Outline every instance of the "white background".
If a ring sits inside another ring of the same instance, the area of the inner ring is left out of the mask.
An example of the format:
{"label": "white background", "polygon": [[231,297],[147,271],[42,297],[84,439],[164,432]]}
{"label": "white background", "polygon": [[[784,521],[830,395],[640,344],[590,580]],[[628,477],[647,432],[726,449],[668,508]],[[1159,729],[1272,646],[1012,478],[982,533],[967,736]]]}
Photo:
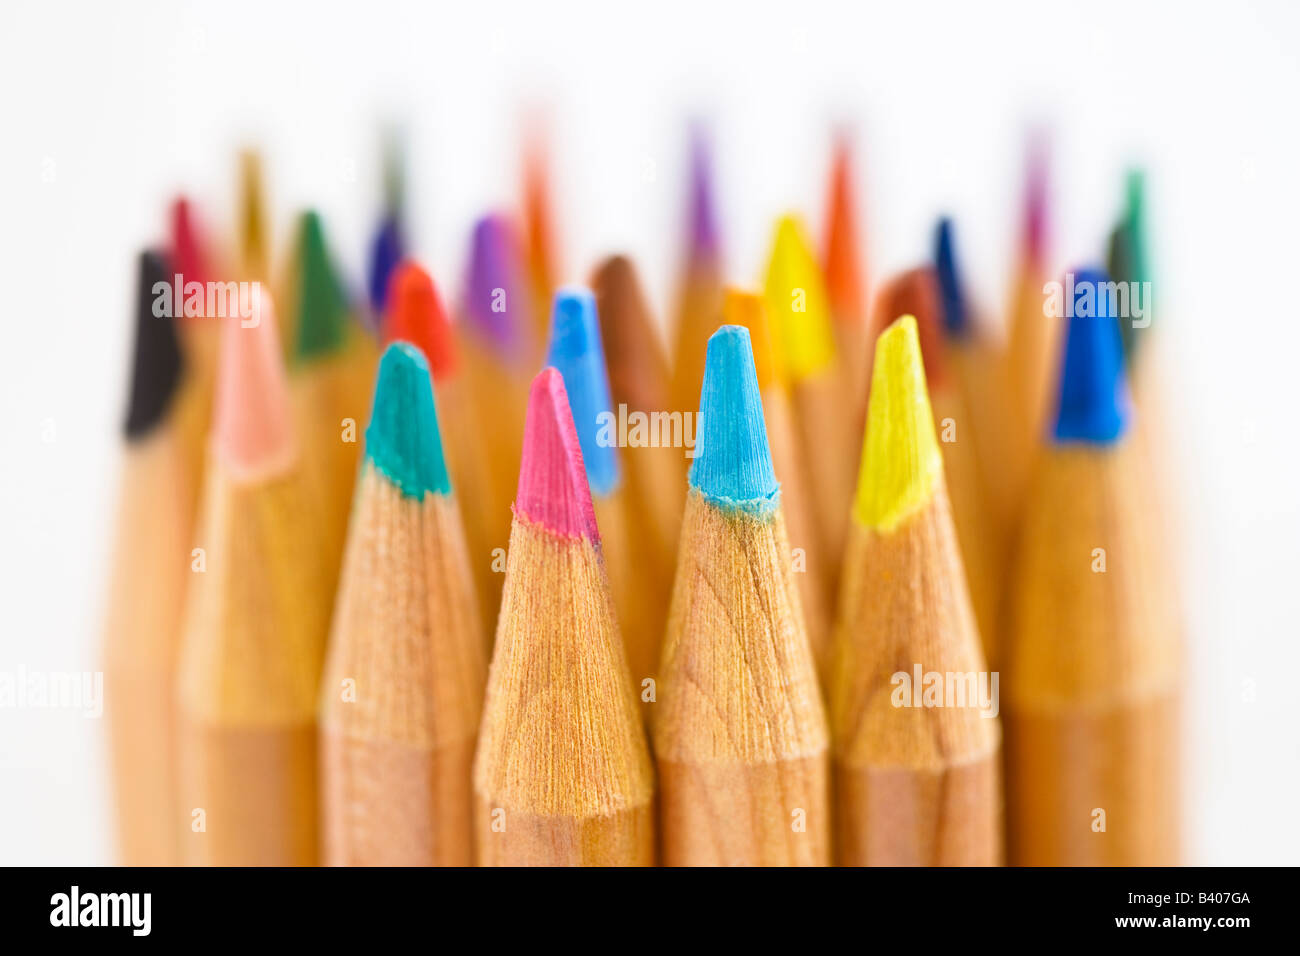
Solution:
{"label": "white background", "polygon": [[[267,150],[278,250],[293,211],[316,204],[355,283],[378,201],[378,133],[385,120],[408,126],[415,243],[444,289],[457,290],[472,217],[516,199],[518,122],[530,103],[551,115],[566,278],[581,279],[597,256],[619,248],[637,257],[661,311],[677,260],[686,120],[701,116],[715,126],[728,267],[736,280],[757,278],[777,212],[795,207],[819,230],[830,125],[848,120],[857,128],[862,202],[873,274],[910,266],[925,255],[938,212],[955,213],[967,270],[985,308],[996,309],[1007,284],[1023,132],[1036,121],[1055,131],[1054,263],[1061,268],[1096,258],[1119,201],[1123,167],[1138,160],[1149,168],[1157,306],[1173,388],[1170,421],[1184,486],[1190,623],[1188,845],[1194,863],[1300,863],[1295,801],[1300,753],[1295,700],[1300,658],[1295,598],[1300,572],[1295,416],[1297,329],[1298,23],[1297,4],[1089,3],[640,3],[272,4],[266,2],[83,4],[5,2],[0,9],[0,483],[0,669],[94,669],[120,448],[134,254],[161,234],[166,199],[183,187],[220,228],[230,224],[236,147],[254,141]],[[0,863],[98,863],[112,860],[101,723],[65,711],[0,710]]]}

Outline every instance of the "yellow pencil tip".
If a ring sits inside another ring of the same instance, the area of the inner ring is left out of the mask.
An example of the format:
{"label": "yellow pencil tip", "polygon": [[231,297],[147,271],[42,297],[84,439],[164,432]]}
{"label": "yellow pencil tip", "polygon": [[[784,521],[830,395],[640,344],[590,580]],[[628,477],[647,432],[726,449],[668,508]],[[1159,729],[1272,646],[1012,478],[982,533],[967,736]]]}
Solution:
{"label": "yellow pencil tip", "polygon": [[935,432],[915,317],[906,314],[889,325],[877,339],[866,427],[853,517],[860,523],[879,531],[889,531],[926,504],[931,498],[942,470],[942,460]]}
{"label": "yellow pencil tip", "polygon": [[764,293],[774,332],[774,349],[789,378],[798,381],[827,369],[834,362],[834,344],[825,285],[820,269],[805,232],[796,217],[788,215],[779,219],[767,273]]}

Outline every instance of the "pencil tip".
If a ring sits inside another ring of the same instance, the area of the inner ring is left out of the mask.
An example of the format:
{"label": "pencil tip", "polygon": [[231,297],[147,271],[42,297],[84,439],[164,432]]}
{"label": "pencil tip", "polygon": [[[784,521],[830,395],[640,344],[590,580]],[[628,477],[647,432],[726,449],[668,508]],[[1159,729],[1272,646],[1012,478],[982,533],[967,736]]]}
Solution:
{"label": "pencil tip", "polygon": [[942,460],[935,433],[915,317],[907,314],[893,322],[880,335],[876,344],[865,435],[854,509],[857,522],[879,531],[889,531],[930,501],[942,470]]}
{"label": "pencil tip", "polygon": [[287,380],[280,348],[275,314],[270,295],[258,286],[249,318],[224,318],[213,424],[214,446],[228,466],[242,473],[264,473],[288,464],[294,451]]}
{"label": "pencil tip", "polygon": [[712,169],[712,153],[708,135],[701,125],[692,130],[691,141],[689,201],[688,214],[690,248],[692,256],[714,257],[718,255],[720,244]]}
{"label": "pencil tip", "polygon": [[1035,131],[1031,136],[1028,147],[1024,193],[1022,239],[1024,254],[1030,262],[1043,264],[1046,254],[1049,176],[1049,156],[1047,135],[1041,131]]}
{"label": "pencil tip", "polygon": [[161,284],[171,290],[173,280],[167,260],[159,253],[151,250],[141,253],[138,263],[135,317],[135,338],[128,410],[124,427],[126,439],[133,440],[144,437],[164,418],[180,381],[183,361],[175,322],[169,309],[162,316],[155,313],[155,304],[158,300],[157,286]]}
{"label": "pencil tip", "polygon": [[834,362],[834,347],[825,288],[822,276],[803,229],[796,217],[788,215],[779,219],[765,283],[765,293],[770,319],[774,324],[776,340],[774,346],[779,355],[779,360],[793,382],[822,372]]}
{"label": "pencil tip", "polygon": [[515,506],[516,513],[561,535],[599,541],[591,497],[581,451],[562,377],[558,370],[548,366],[537,375],[531,385],[525,424],[525,434]]}
{"label": "pencil tip", "polygon": [[883,329],[902,316],[911,315],[915,320],[926,377],[931,388],[939,388],[946,382],[943,358],[939,285],[934,269],[927,267],[917,267],[898,274],[885,283],[878,296],[879,315],[875,327]]}
{"label": "pencil tip", "polygon": [[409,260],[400,264],[392,274],[389,284],[383,337],[388,342],[400,340],[414,344],[420,349],[433,371],[435,382],[455,373],[457,354],[452,326],[431,276],[415,262]]}
{"label": "pencil tip", "polygon": [[1056,443],[1079,442],[1105,445],[1116,441],[1126,433],[1131,415],[1121,335],[1108,292],[1108,277],[1100,269],[1084,269],[1074,273],[1074,292],[1061,371],[1059,403],[1053,434]]}
{"label": "pencil tip", "polygon": [[177,274],[181,274],[183,283],[195,282],[206,283],[208,279],[205,251],[192,206],[186,197],[180,196],[172,203],[171,218],[171,238],[169,256]]}
{"label": "pencil tip", "polygon": [[385,349],[379,364],[370,422],[365,433],[366,455],[376,469],[394,483],[406,497],[423,499],[427,493],[449,495],[451,487],[444,456],[428,364],[418,348],[405,342],[394,342]]}
{"label": "pencil tip", "polygon": [[603,497],[613,492],[619,483],[619,466],[614,443],[597,439],[602,429],[601,419],[611,414],[612,404],[593,293],[583,288],[570,286],[561,289],[555,294],[550,341],[546,364],[558,370],[563,378],[593,495]]}
{"label": "pencil tip", "polygon": [[473,229],[464,304],[465,316],[501,354],[522,355],[526,332],[531,326],[531,301],[526,282],[522,249],[514,223],[504,214],[490,214],[478,220]]}
{"label": "pencil tip", "polygon": [[759,391],[765,391],[777,378],[776,358],[772,343],[770,323],[763,299],[759,294],[728,285],[724,288],[722,308],[722,322],[727,325],[743,327],[748,330]]}
{"label": "pencil tip", "polygon": [[404,256],[405,245],[400,222],[395,213],[386,213],[371,243],[368,290],[372,312],[377,316],[382,316],[388,304],[387,295],[391,278]]}
{"label": "pencil tip", "polygon": [[944,216],[939,221],[935,234],[934,257],[941,302],[944,329],[950,338],[961,340],[965,338],[969,330],[969,319],[960,269],[956,257],[953,222],[950,217]]}
{"label": "pencil tip", "polygon": [[265,190],[260,155],[255,150],[244,150],[240,156],[239,188],[240,200],[239,249],[244,270],[254,273],[254,278],[261,278],[266,265],[267,251],[267,232]]}
{"label": "pencil tip", "polygon": [[299,269],[297,338],[295,354],[298,359],[309,359],[338,351],[346,342],[348,305],[342,285],[331,260],[319,214],[313,209],[301,215],[298,260]]}
{"label": "pencil tip", "polygon": [[828,204],[824,268],[828,295],[832,316],[837,322],[855,324],[863,319],[863,292],[859,242],[855,211],[856,196],[853,185],[851,147],[848,135],[841,133],[835,139]]}
{"label": "pencil tip", "polygon": [[748,329],[726,324],[709,337],[694,458],[689,475],[690,485],[715,504],[764,517],[774,512],[779,502],[779,488],[773,468]]}

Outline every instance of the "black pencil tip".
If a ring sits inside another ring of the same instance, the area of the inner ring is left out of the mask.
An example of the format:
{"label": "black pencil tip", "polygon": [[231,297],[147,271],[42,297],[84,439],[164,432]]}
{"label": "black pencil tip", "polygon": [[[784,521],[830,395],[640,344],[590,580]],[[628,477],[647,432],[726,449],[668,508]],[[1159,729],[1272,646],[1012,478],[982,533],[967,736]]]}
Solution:
{"label": "black pencil tip", "polygon": [[172,308],[159,309],[163,314],[155,315],[155,302],[171,303],[172,298],[169,292],[162,300],[155,288],[160,283],[170,289],[172,278],[167,261],[161,253],[149,250],[140,255],[136,295],[136,322],[133,366],[125,434],[128,440],[140,439],[149,433],[164,417],[179,383],[182,369],[182,357]]}

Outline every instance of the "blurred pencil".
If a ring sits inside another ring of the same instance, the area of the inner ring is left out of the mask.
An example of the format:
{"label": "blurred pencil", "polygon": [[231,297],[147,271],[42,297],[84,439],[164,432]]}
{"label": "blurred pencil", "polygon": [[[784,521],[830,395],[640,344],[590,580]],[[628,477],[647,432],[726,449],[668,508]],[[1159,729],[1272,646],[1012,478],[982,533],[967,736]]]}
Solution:
{"label": "blurred pencil", "polygon": [[320,217],[312,210],[301,217],[297,248],[296,298],[293,303],[298,318],[291,381],[297,433],[302,439],[305,472],[319,485],[320,512],[316,519],[326,574],[326,592],[333,596],[343,552],[361,441],[359,433],[366,418],[373,375],[374,344],[352,320],[346,293],[330,258]]}
{"label": "blurred pencil", "polygon": [[845,517],[853,494],[852,449],[848,430],[852,420],[844,411],[824,281],[805,234],[795,216],[784,216],[778,223],[764,288],[765,299],[774,331],[775,359],[789,385],[802,454],[811,481],[819,544],[826,556],[820,565],[825,569],[827,593],[836,594],[846,531]]}
{"label": "blurred pencil", "polygon": [[594,296],[587,290],[569,285],[556,292],[546,364],[561,372],[582,451],[616,615],[634,685],[639,688],[656,674],[663,633],[660,615],[644,585],[642,554],[646,544],[633,536],[632,515],[642,504],[628,500],[617,440],[617,423],[612,407]]}
{"label": "blurred pencil", "polygon": [[1135,437],[1119,331],[1105,298],[1088,290],[1108,280],[1103,272],[1088,270],[1075,272],[1074,317],[1069,321],[1054,428],[1029,492],[1011,595],[1011,617],[1006,650],[1007,776],[1010,861],[1026,865],[1173,865],[1179,861],[1178,704],[1181,661],[1176,619],[1168,599],[1167,567],[1149,518],[1149,460]]}
{"label": "blurred pencil", "polygon": [[654,741],[661,788],[662,843],[665,865],[744,866],[830,865],[828,733],[812,655],[797,598],[780,504],[781,496],[769,451],[749,332],[742,327],[725,325],[710,338],[700,411],[703,427],[691,473],[679,565],[663,658],[659,709],[655,710]]}
{"label": "blurred pencil", "polygon": [[[629,532],[634,540],[642,543],[638,572],[652,612],[654,631],[662,634],[672,587],[680,519],[684,501],[681,463],[685,458],[683,420],[671,418],[669,369],[663,343],[654,325],[633,264],[621,255],[602,261],[592,277],[613,402],[618,409],[625,409],[630,423],[638,412],[648,425],[643,441],[633,441],[635,424],[629,425],[628,444],[621,455],[627,486]],[[654,428],[656,422],[666,423],[666,429]]]}
{"label": "blurred pencil", "polygon": [[[458,509],[463,511],[464,489],[482,488],[489,479],[489,467],[483,456],[483,441],[475,421],[467,378],[459,355],[451,322],[431,276],[413,260],[399,264],[390,281],[383,333],[385,343],[400,341],[413,344],[422,352],[431,369],[443,449],[457,494]],[[461,515],[469,555],[483,557],[492,551],[480,508]],[[496,593],[489,579],[493,575],[487,560],[472,560],[469,565],[474,582],[480,632],[486,646],[490,636],[481,619],[487,593]]]}
{"label": "blurred pencil", "polygon": [[139,259],[136,296],[134,353],[125,435],[126,445],[120,489],[104,645],[105,698],[115,791],[119,860],[127,866],[165,866],[179,863],[174,674],[187,578],[193,516],[191,487],[197,483],[176,422],[176,406],[184,365],[173,317],[154,315],[155,283],[173,283],[171,265],[159,254],[145,251]]}
{"label": "blurred pencil", "polygon": [[303,476],[303,465],[292,429],[289,397],[270,297],[263,295],[252,327],[244,327],[239,319],[225,319],[209,466],[198,543],[203,550],[191,578],[178,673],[184,858],[194,865],[315,865],[317,861],[316,716],[320,672],[330,613],[318,536],[319,514]]}
{"label": "blurred pencil", "polygon": [[841,388],[844,408],[851,411],[851,436],[860,435],[864,424],[874,339],[867,302],[862,246],[858,227],[857,196],[852,172],[853,156],[851,141],[846,133],[841,132],[835,139],[827,204],[826,230],[823,251],[823,267],[841,377]]}
{"label": "blurred pencil", "polygon": [[708,339],[719,325],[723,276],[723,266],[712,175],[709,144],[703,129],[697,128],[692,133],[690,148],[686,247],[678,287],[673,332],[671,397],[673,411],[692,416],[698,408]]}
{"label": "blurred pencil", "polygon": [[877,327],[884,328],[902,315],[912,315],[916,321],[935,426],[939,434],[947,487],[967,582],[986,661],[994,661],[997,638],[997,613],[1001,592],[1000,553],[994,550],[988,500],[976,436],[977,424],[966,395],[954,373],[952,358],[959,363],[964,358],[955,347],[945,346],[938,281],[934,270],[922,266],[891,277],[881,288],[876,300]]}
{"label": "blurred pencil", "polygon": [[831,597],[827,589],[826,551],[821,545],[811,507],[811,485],[798,444],[789,396],[773,354],[771,329],[765,304],[761,296],[730,287],[724,289],[723,318],[727,324],[748,329],[766,427],[767,440],[776,476],[781,485],[781,507],[789,544],[792,567],[798,587],[805,628],[819,674],[823,676],[828,655]]}
{"label": "blurred pencil", "polygon": [[443,455],[428,363],[417,347],[400,342],[388,347],[381,361],[322,688],[321,754],[324,863],[332,865],[473,865],[471,772],[486,673],[486,656],[462,527]]}
{"label": "blurred pencil", "polygon": [[[943,468],[927,391],[915,318],[906,315],[888,327],[877,341],[861,470],[845,559],[844,582],[833,648],[829,694],[833,744],[839,862],[846,865],[994,865],[1001,860],[999,772],[1000,731],[996,720],[997,690],[985,668],[952,523]],[[936,675],[941,695],[931,699]]]}
{"label": "blurred pencil", "polygon": [[557,260],[554,216],[551,198],[551,176],[547,157],[545,136],[540,128],[534,128],[527,133],[523,150],[522,173],[522,215],[528,271],[533,300],[539,306],[535,311],[540,336],[546,334],[547,314],[543,306],[551,301],[558,287],[559,266]]}
{"label": "blurred pencil", "polygon": [[541,344],[522,249],[515,226],[506,216],[495,214],[479,219],[474,228],[458,327],[458,344],[464,361],[474,425],[487,471],[479,487],[464,487],[461,500],[467,528],[474,528],[470,539],[476,578],[486,570],[487,589],[481,596],[482,619],[489,633],[495,633],[510,533],[510,509],[518,473],[529,382],[539,362]]}
{"label": "blurred pencil", "polygon": [[[244,150],[239,157],[238,212],[238,235],[237,244],[240,279],[266,282],[270,276],[270,229],[263,167],[259,154],[252,150]],[[282,330],[282,336],[292,341],[290,330]]]}
{"label": "blurred pencil", "polygon": [[654,858],[653,775],[613,608],[580,448],[560,373],[548,367],[537,376],[530,391],[526,431],[503,596],[474,770],[477,850],[480,865],[650,865]]}

